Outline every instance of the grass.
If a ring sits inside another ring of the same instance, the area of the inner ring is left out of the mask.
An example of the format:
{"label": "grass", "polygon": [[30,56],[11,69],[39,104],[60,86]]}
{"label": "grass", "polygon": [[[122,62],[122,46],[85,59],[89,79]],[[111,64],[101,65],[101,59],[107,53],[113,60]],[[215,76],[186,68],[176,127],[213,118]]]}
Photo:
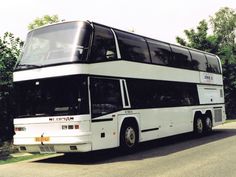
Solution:
{"label": "grass", "polygon": [[10,156],[8,159],[4,160],[0,160],[0,165],[11,163],[19,162],[22,161],[29,160],[42,157],[48,156],[48,154],[31,154],[29,155],[23,156],[19,156],[15,157],[11,155]]}

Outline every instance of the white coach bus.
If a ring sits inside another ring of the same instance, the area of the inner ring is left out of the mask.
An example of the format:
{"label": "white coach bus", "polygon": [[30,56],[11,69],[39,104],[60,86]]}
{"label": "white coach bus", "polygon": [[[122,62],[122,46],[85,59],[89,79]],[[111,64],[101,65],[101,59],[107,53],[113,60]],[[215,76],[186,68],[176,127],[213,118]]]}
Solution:
{"label": "white coach bus", "polygon": [[65,22],[43,27],[29,32],[20,58],[15,68],[14,75],[14,84],[16,103],[16,115],[14,121],[15,130],[14,143],[22,151],[47,153],[66,152],[84,152],[117,147],[130,152],[141,142],[160,138],[192,131],[199,135],[210,133],[213,127],[223,123],[226,118],[225,112],[221,60],[212,54],[167,43],[91,22],[73,21],[75,22]]}

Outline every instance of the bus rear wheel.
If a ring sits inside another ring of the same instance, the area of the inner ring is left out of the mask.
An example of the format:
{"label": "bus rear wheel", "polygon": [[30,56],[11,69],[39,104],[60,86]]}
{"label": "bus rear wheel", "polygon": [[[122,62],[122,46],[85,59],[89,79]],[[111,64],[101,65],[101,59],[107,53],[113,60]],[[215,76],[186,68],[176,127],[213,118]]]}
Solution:
{"label": "bus rear wheel", "polygon": [[207,116],[204,121],[204,133],[206,134],[210,134],[212,131],[213,124],[212,123],[212,119],[208,116]]}
{"label": "bus rear wheel", "polygon": [[130,153],[136,149],[137,147],[139,135],[138,134],[138,130],[137,125],[131,122],[124,122],[124,124],[122,126],[120,136],[120,147],[122,151],[126,153]]}
{"label": "bus rear wheel", "polygon": [[203,132],[204,132],[204,128],[202,127],[204,127],[203,123],[203,119],[199,116],[200,117],[196,117],[194,121],[194,134],[197,136],[202,136]]}

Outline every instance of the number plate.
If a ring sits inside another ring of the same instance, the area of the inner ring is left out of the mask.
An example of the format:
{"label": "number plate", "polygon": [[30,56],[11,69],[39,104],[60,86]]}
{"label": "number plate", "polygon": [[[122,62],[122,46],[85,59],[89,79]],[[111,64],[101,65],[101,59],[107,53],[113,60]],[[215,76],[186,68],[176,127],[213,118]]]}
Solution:
{"label": "number plate", "polygon": [[49,142],[50,141],[50,137],[36,137],[35,140],[37,142]]}

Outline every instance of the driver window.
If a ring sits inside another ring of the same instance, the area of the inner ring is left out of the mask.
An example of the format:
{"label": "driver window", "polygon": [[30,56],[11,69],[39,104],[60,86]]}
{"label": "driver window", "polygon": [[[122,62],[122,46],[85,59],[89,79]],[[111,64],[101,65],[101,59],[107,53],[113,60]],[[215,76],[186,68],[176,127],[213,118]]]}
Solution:
{"label": "driver window", "polygon": [[95,29],[93,43],[92,48],[90,56],[90,61],[92,62],[107,61],[117,59],[115,42],[113,34],[109,28],[104,27],[96,25],[94,25],[95,27]]}

